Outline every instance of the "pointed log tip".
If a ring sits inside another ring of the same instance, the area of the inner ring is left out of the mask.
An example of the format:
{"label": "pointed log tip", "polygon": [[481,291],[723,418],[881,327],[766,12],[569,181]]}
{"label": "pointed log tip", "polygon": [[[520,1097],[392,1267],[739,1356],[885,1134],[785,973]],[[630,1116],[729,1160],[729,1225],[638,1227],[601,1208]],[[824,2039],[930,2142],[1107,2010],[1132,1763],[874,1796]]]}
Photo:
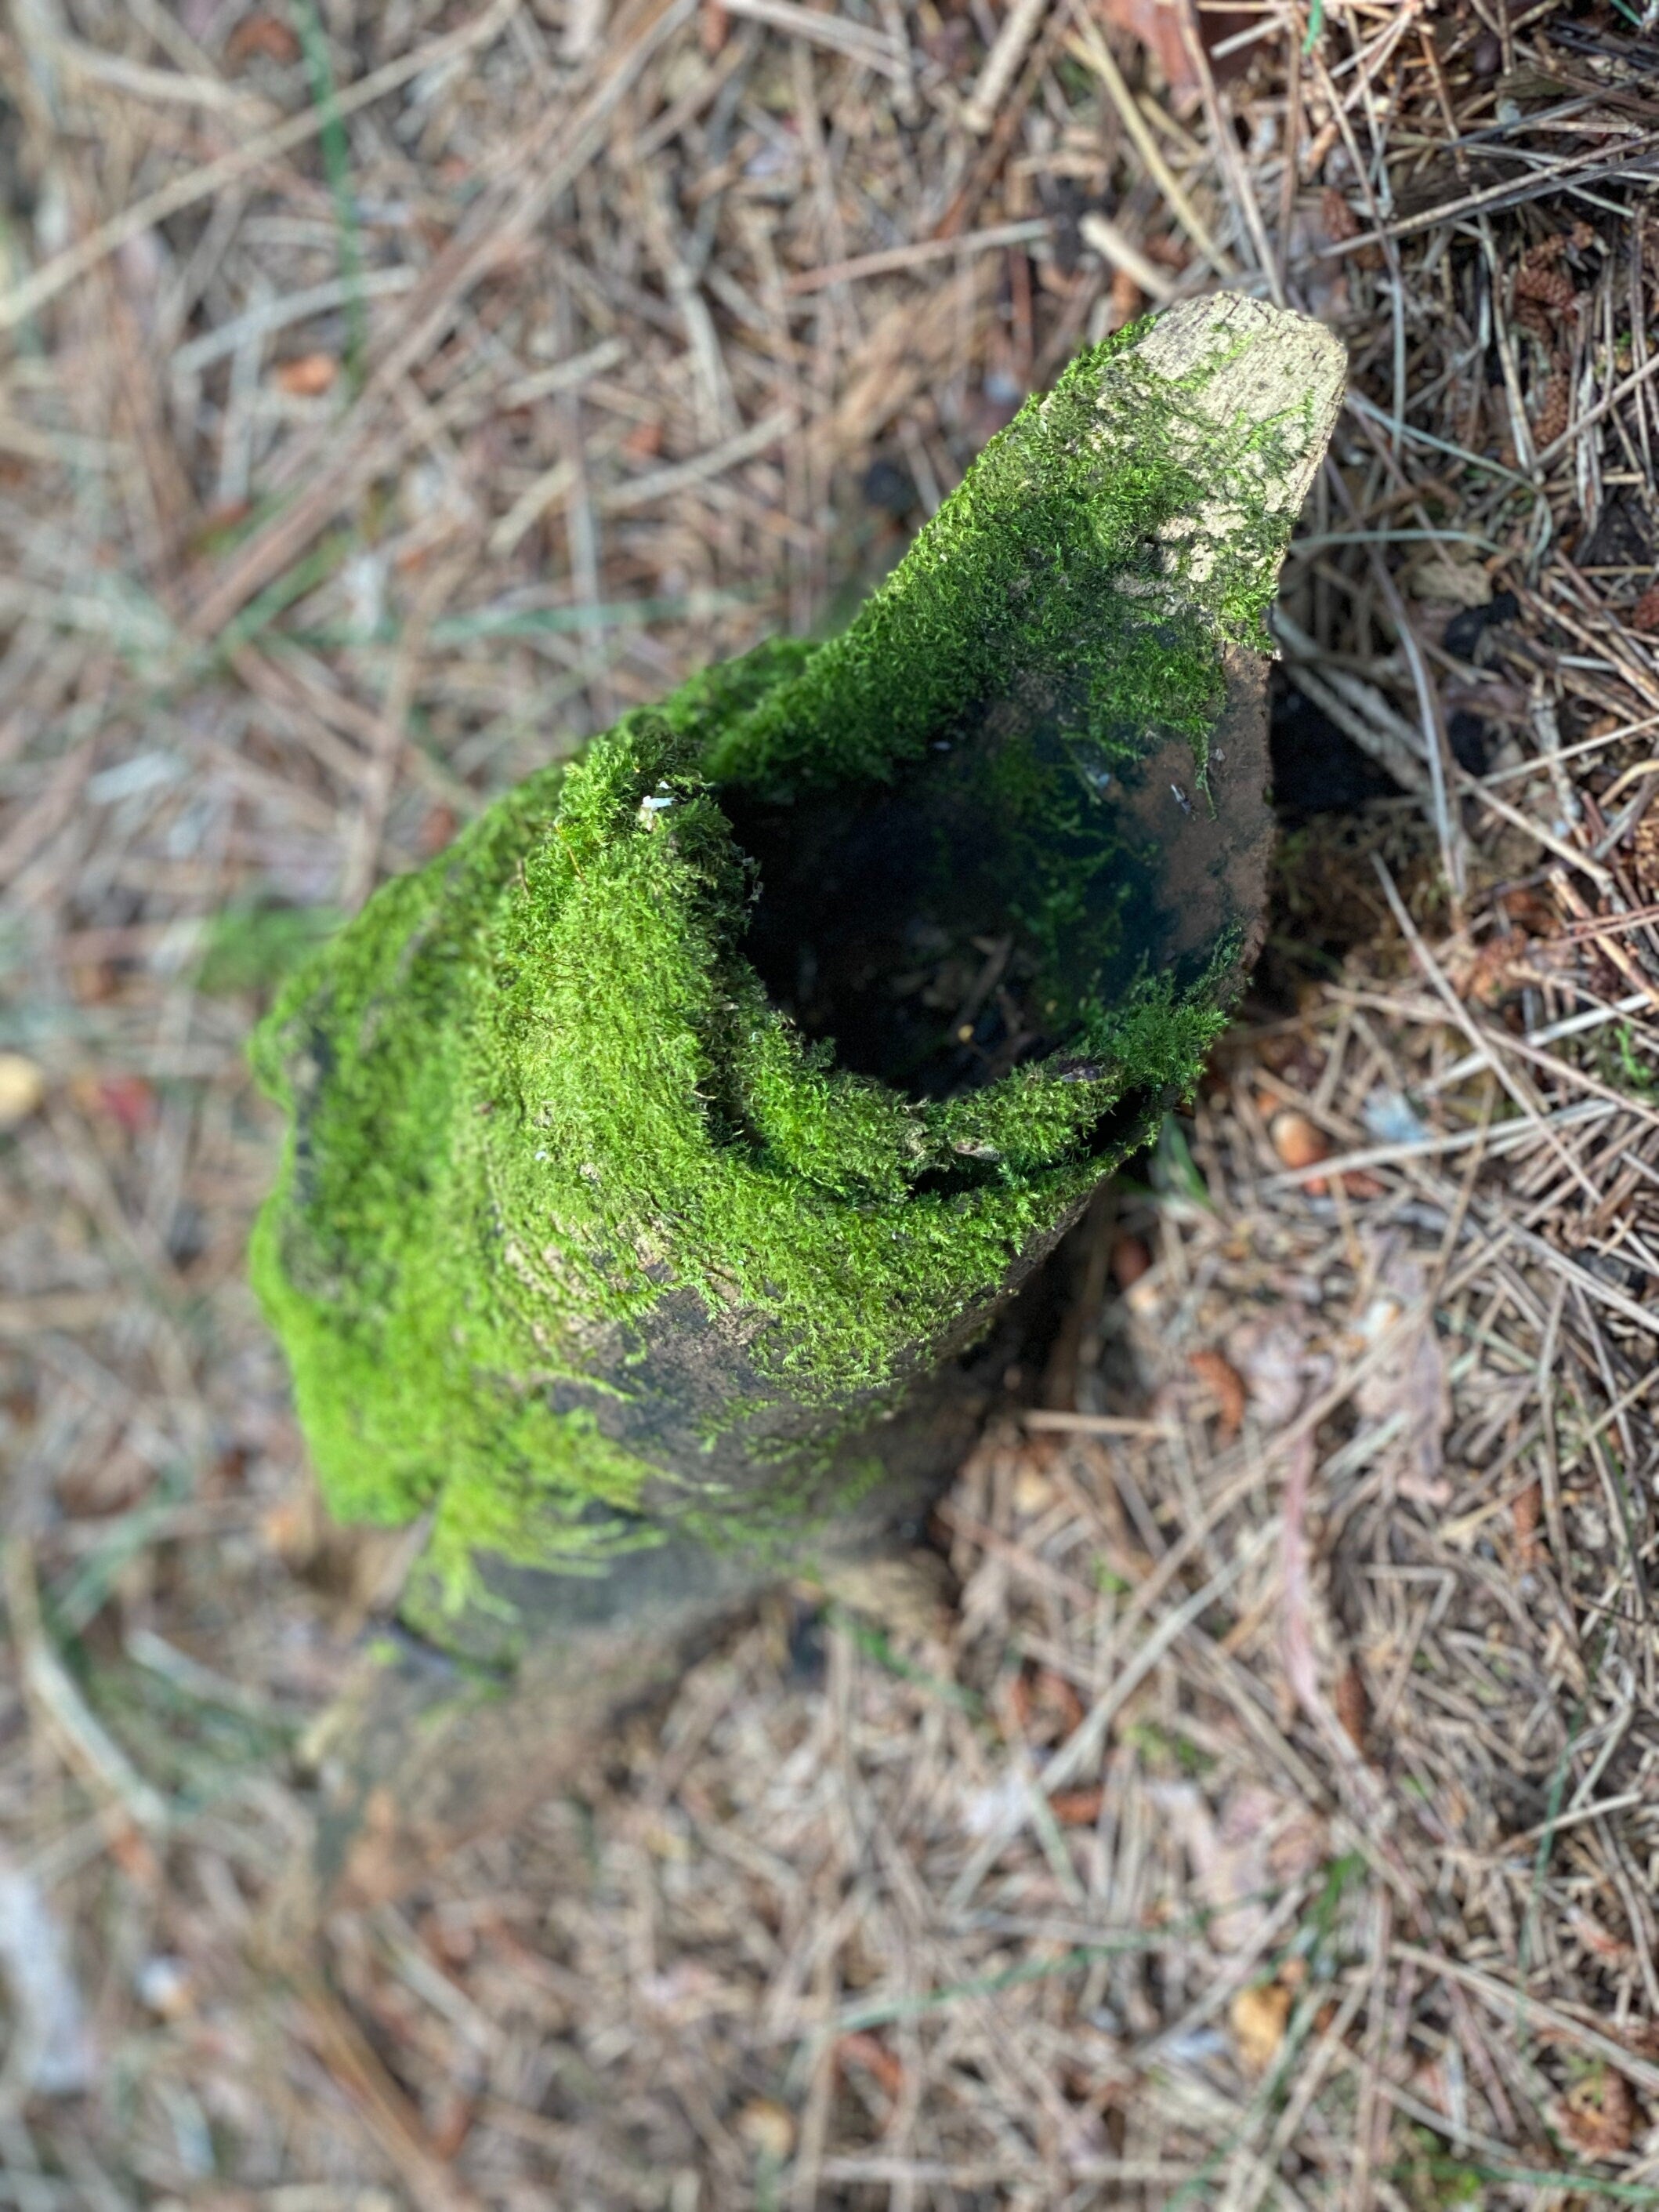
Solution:
{"label": "pointed log tip", "polygon": [[1216,422],[1234,422],[1243,415],[1264,423],[1301,413],[1307,434],[1284,469],[1270,504],[1282,511],[1296,511],[1314,479],[1343,403],[1347,374],[1347,350],[1334,332],[1314,319],[1241,293],[1221,292],[1177,305],[1156,319],[1138,349],[1143,362],[1168,380],[1186,377],[1206,364],[1210,371],[1194,388],[1195,404]]}

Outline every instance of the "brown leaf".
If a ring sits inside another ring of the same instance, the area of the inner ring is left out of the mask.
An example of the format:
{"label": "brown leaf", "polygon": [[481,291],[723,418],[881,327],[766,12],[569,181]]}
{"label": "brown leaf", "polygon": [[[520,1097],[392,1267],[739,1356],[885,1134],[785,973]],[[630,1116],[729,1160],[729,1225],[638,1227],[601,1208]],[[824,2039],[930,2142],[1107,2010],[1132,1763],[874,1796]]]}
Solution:
{"label": "brown leaf", "polygon": [[841,2068],[855,2067],[872,2077],[888,2097],[896,2101],[903,2087],[904,2072],[902,2063],[876,2035],[865,2032],[853,2032],[838,2038],[835,2046],[835,2060]]}
{"label": "brown leaf", "polygon": [[1541,1495],[1539,1485],[1534,1481],[1513,1499],[1511,1510],[1519,1564],[1523,1571],[1536,1567],[1542,1554],[1537,1532],[1540,1520]]}
{"label": "brown leaf", "polygon": [[1072,1733],[1081,1723],[1085,1713],[1082,1700],[1073,1685],[1051,1668],[1024,1669],[1012,1679],[1005,1692],[1012,1733],[1029,1737],[1036,1744],[1048,1744]]}
{"label": "brown leaf", "polygon": [[1085,1711],[1079,1692],[1070,1680],[1050,1668],[1039,1668],[1033,1686],[1033,1705],[1038,1712],[1050,1716],[1060,1734],[1068,1735],[1082,1724]]}
{"label": "brown leaf", "polygon": [[1145,304],[1143,295],[1134,278],[1120,268],[1113,273],[1109,292],[1109,299],[1113,326],[1120,328],[1142,313]]}
{"label": "brown leaf", "polygon": [[[1531,936],[1553,936],[1559,928],[1560,918],[1553,904],[1533,886],[1517,886],[1503,892],[1498,902],[1510,920]],[[1589,735],[1601,735],[1606,732],[1592,730]]]}
{"label": "brown leaf", "polygon": [[231,69],[237,69],[253,58],[267,58],[280,64],[290,64],[299,58],[301,49],[297,35],[290,26],[276,15],[257,12],[244,17],[231,31],[225,46],[225,61]]}
{"label": "brown leaf", "polygon": [[1328,1158],[1331,1148],[1328,1138],[1307,1115],[1289,1108],[1274,1114],[1268,1133],[1277,1154],[1286,1167],[1294,1170],[1308,1168]]}
{"label": "brown leaf", "polygon": [[1247,1985],[1235,1995],[1230,2008],[1230,2023],[1242,2064],[1250,2073],[1261,2074],[1272,2064],[1282,2044],[1292,2005],[1292,1992],[1279,1982]]}
{"label": "brown leaf", "polygon": [[1636,602],[1630,617],[1632,626],[1639,631],[1646,632],[1659,630],[1659,583],[1650,586]]}
{"label": "brown leaf", "polygon": [[1369,1703],[1363,1674],[1357,1662],[1351,1660],[1336,1680],[1332,1699],[1340,1723],[1357,1750],[1364,1753],[1369,1715]]}
{"label": "brown leaf", "polygon": [[1380,1178],[1364,1170],[1347,1170],[1339,1178],[1342,1190],[1350,1198],[1363,1200],[1374,1199],[1386,1194],[1387,1186]]}
{"label": "brown leaf", "polygon": [[1248,1400],[1247,1387],[1238,1371],[1221,1352],[1212,1350],[1201,1350],[1192,1354],[1189,1365],[1218,1401],[1220,1429],[1224,1438],[1236,1435],[1243,1424]]}
{"label": "brown leaf", "polygon": [[148,1129],[158,1117],[159,1107],[155,1092],[147,1079],[136,1074],[125,1073],[98,1078],[78,1079],[73,1089],[78,1102],[88,1110],[111,1120],[128,1136],[137,1136]]}
{"label": "brown leaf", "polygon": [[459,824],[456,812],[447,802],[440,802],[429,809],[416,836],[417,848],[423,857],[431,857],[442,850],[453,840]]}
{"label": "brown leaf", "polygon": [[1103,0],[1099,12],[1108,25],[1137,40],[1156,60],[1166,82],[1175,94],[1196,92],[1198,86],[1175,8],[1165,0]]}
{"label": "brown leaf", "polygon": [[339,371],[337,359],[324,351],[306,354],[277,365],[274,378],[280,390],[290,396],[311,398],[319,396],[330,390]]}
{"label": "brown leaf", "polygon": [[1126,1235],[1119,1237],[1112,1246],[1110,1265],[1113,1278],[1120,1290],[1128,1290],[1150,1270],[1152,1264],[1152,1255],[1146,1243],[1139,1237]]}
{"label": "brown leaf", "polygon": [[1182,29],[1181,13],[1194,26],[1206,52],[1212,53],[1212,69],[1218,82],[1227,81],[1249,65],[1249,50],[1214,58],[1212,50],[1239,30],[1252,27],[1255,18],[1246,12],[1197,10],[1188,0],[1100,0],[1098,14],[1107,25],[1137,40],[1154,58],[1171,93],[1182,106],[1196,100],[1201,88]]}
{"label": "brown leaf", "polygon": [[1097,1821],[1103,1800],[1103,1789],[1100,1784],[1091,1787],[1054,1792],[1049,1802],[1055,1819],[1061,1826],[1092,1826]]}

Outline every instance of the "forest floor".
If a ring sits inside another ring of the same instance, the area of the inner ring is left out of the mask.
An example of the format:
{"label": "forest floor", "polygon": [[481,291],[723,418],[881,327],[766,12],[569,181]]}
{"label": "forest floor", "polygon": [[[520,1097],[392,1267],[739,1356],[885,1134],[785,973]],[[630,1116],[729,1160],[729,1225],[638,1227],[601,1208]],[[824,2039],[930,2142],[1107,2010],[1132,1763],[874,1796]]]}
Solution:
{"label": "forest floor", "polygon": [[[8,1662],[0,1691],[0,2202],[30,2212],[449,2208],[1226,2208],[1659,2205],[1659,1729],[1654,1338],[1659,1334],[1658,353],[1659,46],[1624,0],[1257,0],[1218,9],[1133,0],[20,0],[0,36],[0,1389]],[[336,1915],[303,1956],[280,1943],[268,1907],[313,1825],[307,1732],[399,1583],[409,1540],[326,1524],[243,1261],[277,1134],[244,1061],[247,1030],[285,966],[382,878],[437,852],[490,795],[707,659],[827,621],[939,503],[1027,391],[1144,308],[1226,283],[1310,309],[1351,347],[1352,396],[1285,572],[1276,751],[1285,827],[1268,953],[1193,1109],[1100,1202],[1063,1257],[1066,1320],[1041,1379],[990,1430],[941,1513],[958,1594],[938,1615],[872,1619],[784,1595],[585,1782],[394,1905]]]}

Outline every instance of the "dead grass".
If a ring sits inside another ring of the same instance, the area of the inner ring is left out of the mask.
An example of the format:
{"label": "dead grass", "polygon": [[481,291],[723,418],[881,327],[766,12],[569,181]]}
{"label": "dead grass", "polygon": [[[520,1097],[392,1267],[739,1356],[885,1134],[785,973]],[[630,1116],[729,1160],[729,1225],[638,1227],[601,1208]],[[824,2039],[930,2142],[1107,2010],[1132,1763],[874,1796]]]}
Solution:
{"label": "dead grass", "polygon": [[[0,790],[9,1126],[0,1161],[8,1674],[0,1729],[0,1938],[11,2003],[0,2082],[0,2200],[21,2206],[761,2208],[1553,2206],[1659,2203],[1654,1301],[1659,1274],[1659,844],[1652,303],[1659,276],[1653,33],[1563,5],[1163,7],[758,0],[29,0],[1,33]],[[824,620],[940,499],[1030,385],[1145,305],[1223,278],[1311,307],[1351,344],[1354,395],[1287,573],[1281,632],[1291,679],[1408,794],[1290,847],[1267,988],[1148,1172],[1104,1200],[1077,1244],[1072,1317],[1030,1426],[988,1436],[944,1514],[961,1602],[924,1629],[777,1605],[573,1799],[461,1859],[406,1906],[336,1919],[313,1960],[273,1952],[262,1908],[310,1833],[302,1738],[408,1554],[319,1523],[276,1361],[240,1279],[273,1133],[240,1060],[248,1020],[307,933],[441,846],[489,795],[707,658]]]}

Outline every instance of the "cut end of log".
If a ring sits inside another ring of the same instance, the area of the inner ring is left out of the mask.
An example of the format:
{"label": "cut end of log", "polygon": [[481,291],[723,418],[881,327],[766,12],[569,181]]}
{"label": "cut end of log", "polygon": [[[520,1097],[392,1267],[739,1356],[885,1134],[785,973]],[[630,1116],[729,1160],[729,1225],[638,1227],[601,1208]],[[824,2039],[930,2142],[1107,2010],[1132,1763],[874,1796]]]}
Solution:
{"label": "cut end of log", "polygon": [[1145,362],[1167,380],[1189,380],[1194,409],[1224,429],[1242,422],[1285,426],[1286,436],[1276,451],[1264,441],[1261,477],[1264,505],[1269,513],[1293,520],[1312,484],[1335,424],[1346,389],[1347,359],[1342,343],[1322,323],[1243,294],[1223,293],[1174,307],[1154,322],[1138,349]]}

